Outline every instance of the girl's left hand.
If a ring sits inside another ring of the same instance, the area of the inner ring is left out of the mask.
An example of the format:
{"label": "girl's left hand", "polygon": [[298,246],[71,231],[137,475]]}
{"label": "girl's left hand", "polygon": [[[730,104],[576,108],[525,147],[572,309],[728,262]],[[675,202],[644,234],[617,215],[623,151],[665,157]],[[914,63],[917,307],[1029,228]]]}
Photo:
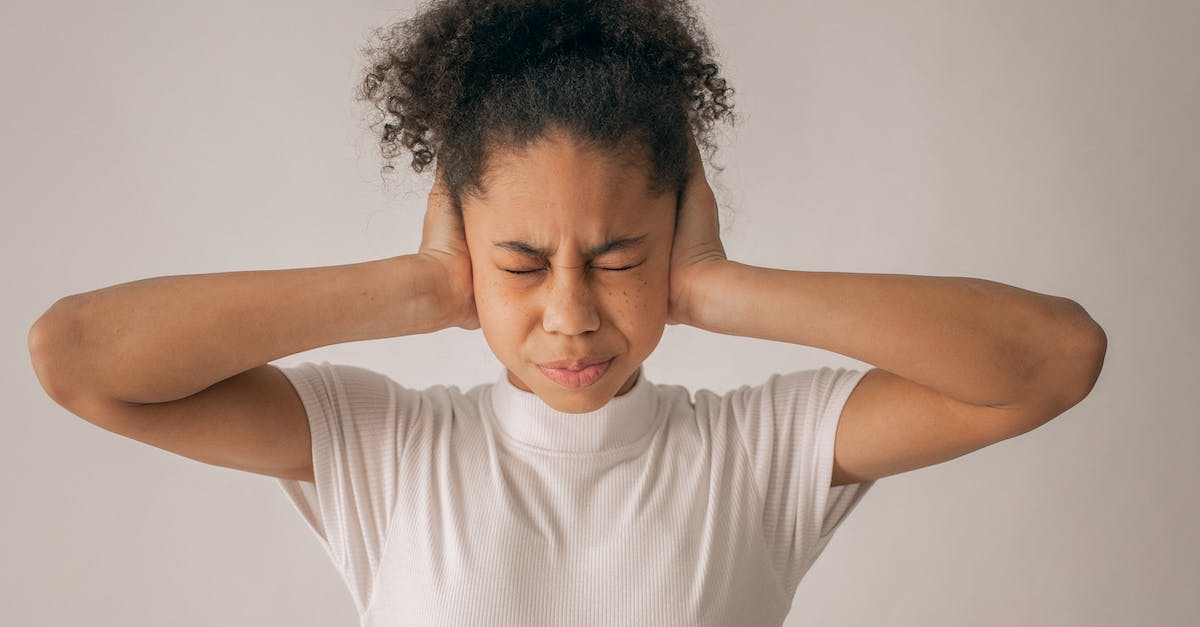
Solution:
{"label": "girl's left hand", "polygon": [[727,261],[725,251],[719,235],[719,221],[715,196],[706,179],[700,153],[693,135],[689,131],[689,178],[677,201],[676,223],[670,262],[668,324],[690,324],[694,318],[692,306],[706,272]]}

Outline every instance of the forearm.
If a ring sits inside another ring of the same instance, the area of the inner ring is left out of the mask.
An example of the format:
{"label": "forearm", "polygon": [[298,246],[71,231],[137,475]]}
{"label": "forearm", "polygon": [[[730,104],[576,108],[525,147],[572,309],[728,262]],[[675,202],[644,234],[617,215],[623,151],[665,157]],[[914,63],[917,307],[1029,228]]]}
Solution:
{"label": "forearm", "polygon": [[432,265],[415,254],[337,266],[154,277],[70,296],[54,304],[35,325],[30,335],[30,349],[39,379],[49,391],[52,386],[64,394],[100,395],[125,402],[164,402],[189,396],[233,375],[281,357],[322,346],[346,342],[431,332],[452,325]]}
{"label": "forearm", "polygon": [[1086,393],[1095,379],[1094,353],[1103,333],[1082,308],[1069,299],[1046,295],[995,282],[976,278],[780,270],[730,262],[715,267],[689,309],[695,326],[719,333],[782,341],[825,349],[860,360],[932,388],[961,401],[981,405],[1008,405],[1028,398],[1032,394],[1077,395]]}

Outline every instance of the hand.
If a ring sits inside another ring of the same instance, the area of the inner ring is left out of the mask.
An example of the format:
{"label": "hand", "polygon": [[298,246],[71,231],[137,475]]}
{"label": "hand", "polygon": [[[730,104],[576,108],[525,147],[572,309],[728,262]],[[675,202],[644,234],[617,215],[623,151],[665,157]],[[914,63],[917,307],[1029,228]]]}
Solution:
{"label": "hand", "polygon": [[715,196],[706,179],[700,154],[694,137],[689,131],[689,179],[678,199],[675,231],[670,260],[668,324],[691,324],[694,295],[698,292],[697,286],[704,281],[703,276],[705,271],[727,261],[725,251],[719,236],[719,221]]}
{"label": "hand", "polygon": [[432,260],[444,273],[444,284],[447,289],[452,320],[451,325],[470,330],[480,329],[480,324],[473,294],[473,273],[461,215],[454,209],[449,191],[444,182],[440,161],[435,167],[435,180],[429,195],[424,219],[422,240],[418,253]]}

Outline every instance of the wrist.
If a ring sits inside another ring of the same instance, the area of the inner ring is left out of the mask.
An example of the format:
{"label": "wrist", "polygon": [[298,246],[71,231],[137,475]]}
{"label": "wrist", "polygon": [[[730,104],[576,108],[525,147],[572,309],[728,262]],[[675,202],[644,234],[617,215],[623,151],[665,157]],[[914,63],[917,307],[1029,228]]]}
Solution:
{"label": "wrist", "polygon": [[393,289],[394,314],[391,318],[392,330],[389,335],[393,337],[415,334],[432,333],[455,325],[456,315],[444,270],[436,261],[423,254],[415,253],[380,260],[387,268],[386,274]]}
{"label": "wrist", "polygon": [[737,300],[737,274],[743,265],[727,259],[712,261],[696,267],[689,281],[681,312],[681,319],[685,324],[704,330],[717,333],[729,333],[728,317]]}
{"label": "wrist", "polygon": [[432,332],[453,327],[478,328],[478,326],[469,326],[475,317],[473,293],[469,285],[464,288],[462,279],[435,256],[423,253],[416,253],[396,258],[402,259],[419,269],[415,281],[415,293],[419,295],[416,300],[420,309],[419,317],[428,321],[428,330],[423,332]]}

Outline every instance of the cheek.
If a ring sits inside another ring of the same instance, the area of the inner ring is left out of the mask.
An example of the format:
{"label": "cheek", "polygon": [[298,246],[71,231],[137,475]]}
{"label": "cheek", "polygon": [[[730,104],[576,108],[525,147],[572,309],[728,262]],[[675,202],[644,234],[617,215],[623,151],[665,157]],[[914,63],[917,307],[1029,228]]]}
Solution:
{"label": "cheek", "polygon": [[[511,312],[511,298],[505,295],[502,287],[492,278],[485,276],[481,273],[475,271],[474,280],[474,297],[481,324],[491,323],[496,324],[502,323],[504,317]],[[505,303],[510,303],[506,307]]]}
{"label": "cheek", "polygon": [[492,352],[502,360],[508,359],[513,360],[520,359],[522,345],[526,335],[525,330],[528,326],[519,318],[511,296],[505,294],[503,290],[490,280],[482,280],[476,276],[475,298],[481,333]]}
{"label": "cheek", "polygon": [[666,268],[647,268],[646,272],[640,273],[613,290],[611,302],[628,326],[653,328],[665,324],[668,312],[668,276]]}
{"label": "cheek", "polygon": [[631,354],[641,359],[647,357],[660,342],[665,329],[668,316],[667,277],[664,271],[661,276],[654,274],[643,277],[622,293],[618,293],[613,310],[617,319],[616,323],[629,343]]}
{"label": "cheek", "polygon": [[492,327],[496,334],[511,334],[520,332],[531,324],[531,319],[537,316],[534,296],[528,289],[521,286],[519,281],[513,281],[507,276],[499,276],[503,272],[493,270],[474,273],[474,296],[481,327]]}

